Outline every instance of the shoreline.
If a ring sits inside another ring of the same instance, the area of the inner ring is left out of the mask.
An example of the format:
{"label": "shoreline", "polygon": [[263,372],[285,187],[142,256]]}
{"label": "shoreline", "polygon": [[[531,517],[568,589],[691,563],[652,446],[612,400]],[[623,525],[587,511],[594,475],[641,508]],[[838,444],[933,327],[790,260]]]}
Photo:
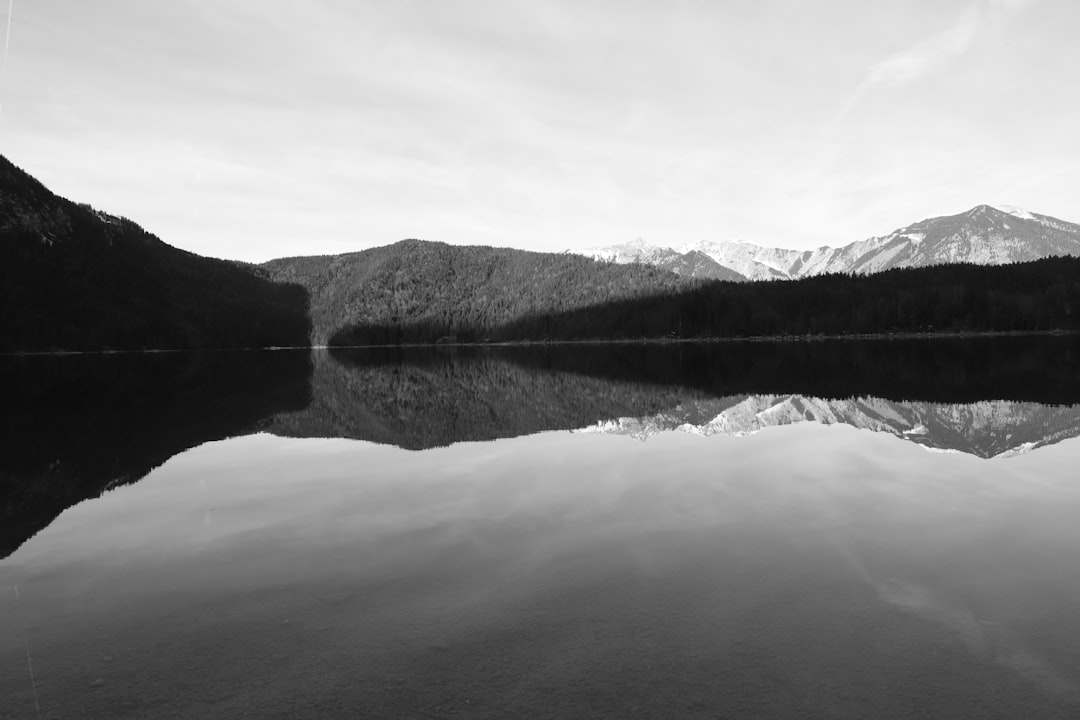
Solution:
{"label": "shoreline", "polygon": [[566,340],[521,340],[494,342],[443,342],[384,344],[280,346],[236,348],[200,348],[101,350],[55,350],[0,353],[0,357],[19,357],[156,354],[214,352],[259,352],[379,348],[406,348],[410,349],[429,348],[540,347],[555,346],[715,344],[720,343],[785,343],[847,341],[901,341],[905,340],[966,339],[1051,336],[1059,337],[1080,335],[1080,331],[1066,330],[1043,330],[1039,331],[967,331],[945,332],[908,332],[849,334],[779,335],[735,337],[674,338],[670,337],[606,339],[602,338]]}
{"label": "shoreline", "polygon": [[675,338],[666,337],[650,338],[548,340],[522,340],[495,342],[449,342],[316,346],[329,349],[372,348],[434,348],[457,347],[520,347],[566,345],[658,345],[681,344],[750,343],[783,343],[841,341],[876,341],[995,338],[1041,336],[1069,336],[1080,335],[1080,331],[1064,330],[1049,330],[1045,331],[973,331],[926,333],[896,333],[784,335],[729,337]]}

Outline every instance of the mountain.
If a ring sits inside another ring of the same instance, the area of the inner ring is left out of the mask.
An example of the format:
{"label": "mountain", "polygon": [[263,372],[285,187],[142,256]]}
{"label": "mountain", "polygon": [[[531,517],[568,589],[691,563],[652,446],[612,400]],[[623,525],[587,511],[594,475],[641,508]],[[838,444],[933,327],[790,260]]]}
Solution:
{"label": "mountain", "polygon": [[163,348],[209,348],[307,344],[309,331],[307,294],[300,286],[272,282],[266,271],[251,265],[198,256],[166,244],[131,221],[59,197],[0,155],[0,352],[22,351]]}
{"label": "mountain", "polygon": [[314,345],[387,344],[433,340],[482,341],[488,330],[532,314],[560,312],[602,303],[673,292],[691,286],[687,278],[650,266],[605,263],[575,255],[532,252],[506,248],[455,245],[407,239],[395,244],[342,255],[286,258],[269,261],[262,266],[276,282],[300,284],[310,294]]}
{"label": "mountain", "polygon": [[968,263],[982,265],[999,265],[1065,255],[1080,255],[1080,225],[1006,206],[981,205],[957,215],[930,218],[896,230],[890,234],[852,243],[839,248],[825,247],[806,251],[765,247],[738,241],[706,241],[677,248],[661,248],[639,241],[603,248],[583,250],[581,254],[620,263],[645,263],[667,268],[672,258],[696,252],[750,280],[793,279],[829,273],[869,274],[895,268],[922,267],[950,263]]}
{"label": "mountain", "polygon": [[1054,257],[1002,266],[959,263],[912,268],[895,268],[872,274],[825,274],[783,282],[719,282],[699,281],[698,285],[673,294],[660,294],[553,313],[538,312],[486,332],[492,340],[507,341],[543,338],[566,341],[657,338],[708,339],[827,336],[861,337],[878,334],[1006,333],[1023,332],[1080,332],[1080,257]]}
{"label": "mountain", "polygon": [[[277,259],[261,266],[199,256],[170,246],[132,222],[59,197],[6,159],[0,156],[0,352],[223,348],[408,341],[415,338],[401,329],[409,326],[425,339],[481,340],[483,330],[537,312],[555,312],[689,287],[687,278],[656,268],[603,263],[574,255],[520,251],[508,248],[464,247],[414,240],[344,255]],[[707,257],[687,260],[709,264]]]}
{"label": "mountain", "polygon": [[1000,400],[960,404],[900,401],[871,397],[844,399],[826,399],[795,394],[739,396],[683,404],[652,416],[622,418],[602,422],[575,432],[627,435],[643,440],[661,432],[678,430],[704,436],[722,435],[743,436],[773,427],[810,422],[828,425],[841,424],[876,432],[884,432],[936,451],[965,453],[983,458],[1010,457],[1080,435],[1080,406],[1054,406],[1037,403]]}
{"label": "mountain", "polygon": [[[761,248],[743,243],[715,243],[680,249],[654,248],[640,240],[596,253],[600,260],[569,253],[544,253],[409,240],[344,255],[283,258],[258,266],[203,257],[170,246],[132,222],[59,197],[0,156],[0,351],[184,349],[242,347],[663,338],[720,338],[786,335],[1080,330],[1078,258],[1045,259],[1002,267],[974,267],[1080,252],[1080,227],[1041,215],[981,206],[961,215],[926,220],[888,235],[841,248],[801,251]],[[743,278],[797,278],[801,283],[735,283]]]}
{"label": "mountain", "polygon": [[670,248],[653,246],[640,238],[628,243],[583,251],[581,254],[597,260],[619,264],[647,264],[668,270],[682,276],[696,278],[735,281],[746,281],[748,277],[722,264],[699,249],[692,248],[681,251]]}

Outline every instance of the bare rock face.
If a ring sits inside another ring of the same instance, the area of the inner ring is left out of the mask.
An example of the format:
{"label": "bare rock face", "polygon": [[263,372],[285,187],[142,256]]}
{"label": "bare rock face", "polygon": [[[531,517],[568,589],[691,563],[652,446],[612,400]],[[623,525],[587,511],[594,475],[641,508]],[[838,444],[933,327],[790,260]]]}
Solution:
{"label": "bare rock face", "polygon": [[[706,241],[678,248],[655,247],[640,240],[622,245],[584,250],[581,254],[618,263],[637,263],[650,264],[680,272],[679,263],[688,263],[687,257],[697,253],[715,264],[749,280],[794,279],[827,273],[869,274],[894,268],[919,267],[952,263],[999,265],[1065,255],[1080,256],[1080,225],[1016,208],[981,205],[963,213],[926,219],[879,237],[875,237],[836,248],[826,247],[805,251],[766,247],[738,241]],[[707,272],[682,271],[691,276],[724,278],[714,269]]]}

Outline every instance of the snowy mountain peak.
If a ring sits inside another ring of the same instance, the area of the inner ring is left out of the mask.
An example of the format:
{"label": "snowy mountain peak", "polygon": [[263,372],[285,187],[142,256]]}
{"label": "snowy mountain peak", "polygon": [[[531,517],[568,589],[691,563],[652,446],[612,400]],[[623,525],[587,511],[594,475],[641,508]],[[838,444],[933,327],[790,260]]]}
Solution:
{"label": "snowy mountain peak", "polygon": [[1024,209],[1016,206],[999,204],[992,207],[1004,213],[1023,219],[1030,220],[1036,220],[1035,215]]}
{"label": "snowy mountain peak", "polygon": [[606,247],[584,249],[577,253],[598,260],[622,264],[643,263],[666,269],[683,276],[690,277],[734,281],[743,281],[748,279],[729,266],[717,263],[708,253],[704,253],[693,247],[677,249],[653,245],[639,238],[632,241]]}
{"label": "snowy mountain peak", "polygon": [[[835,247],[824,246],[811,251],[760,246],[740,240],[699,242],[675,248],[652,246],[639,239],[631,243],[583,251],[584,255],[616,262],[643,262],[697,277],[759,280],[792,279],[829,273],[870,274],[894,268],[917,267],[962,262],[986,265],[997,265],[1063,255],[1080,256],[1080,226],[1011,206],[980,205],[960,214],[929,218],[898,229],[890,234]],[[688,257],[692,253],[701,253],[709,262]]]}

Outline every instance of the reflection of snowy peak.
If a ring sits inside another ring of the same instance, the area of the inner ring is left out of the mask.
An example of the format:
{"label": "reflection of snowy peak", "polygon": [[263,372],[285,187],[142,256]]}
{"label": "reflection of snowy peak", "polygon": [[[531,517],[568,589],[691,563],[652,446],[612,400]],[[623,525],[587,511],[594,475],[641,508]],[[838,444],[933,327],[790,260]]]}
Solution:
{"label": "reflection of snowy peak", "polygon": [[[876,398],[829,400],[798,395],[757,395],[748,397],[723,398],[694,404],[691,408],[680,407],[649,418],[630,418],[604,422],[583,431],[631,435],[643,439],[664,430],[678,430],[706,436],[719,434],[739,436],[757,432],[770,427],[807,422],[848,425],[877,432],[885,432],[934,450],[962,452],[986,458],[1011,456],[1080,435],[1080,406],[1062,407],[1023,402],[988,401],[966,404],[946,404],[887,400]],[[711,408],[720,410],[709,419],[702,421],[701,414]]]}
{"label": "reflection of snowy peak", "polygon": [[[894,268],[915,267],[962,262],[986,265],[996,265],[1060,255],[1080,255],[1080,226],[1008,206],[995,207],[981,205],[963,213],[927,219],[897,230],[888,235],[855,242],[838,248],[826,247],[803,251],[759,246],[737,241],[706,241],[673,249],[655,247],[640,240],[607,248],[584,250],[582,254],[619,263],[639,262],[664,267],[694,252],[706,257],[717,266],[752,280],[771,279],[791,279],[828,273],[872,273]],[[699,277],[720,277],[702,272]]]}
{"label": "reflection of snowy peak", "polygon": [[572,431],[578,433],[612,434],[629,436],[643,441],[658,433],[678,428],[702,426],[734,406],[745,400],[748,396],[733,396],[722,398],[684,402],[670,409],[652,416],[620,418],[602,421],[592,426]]}

